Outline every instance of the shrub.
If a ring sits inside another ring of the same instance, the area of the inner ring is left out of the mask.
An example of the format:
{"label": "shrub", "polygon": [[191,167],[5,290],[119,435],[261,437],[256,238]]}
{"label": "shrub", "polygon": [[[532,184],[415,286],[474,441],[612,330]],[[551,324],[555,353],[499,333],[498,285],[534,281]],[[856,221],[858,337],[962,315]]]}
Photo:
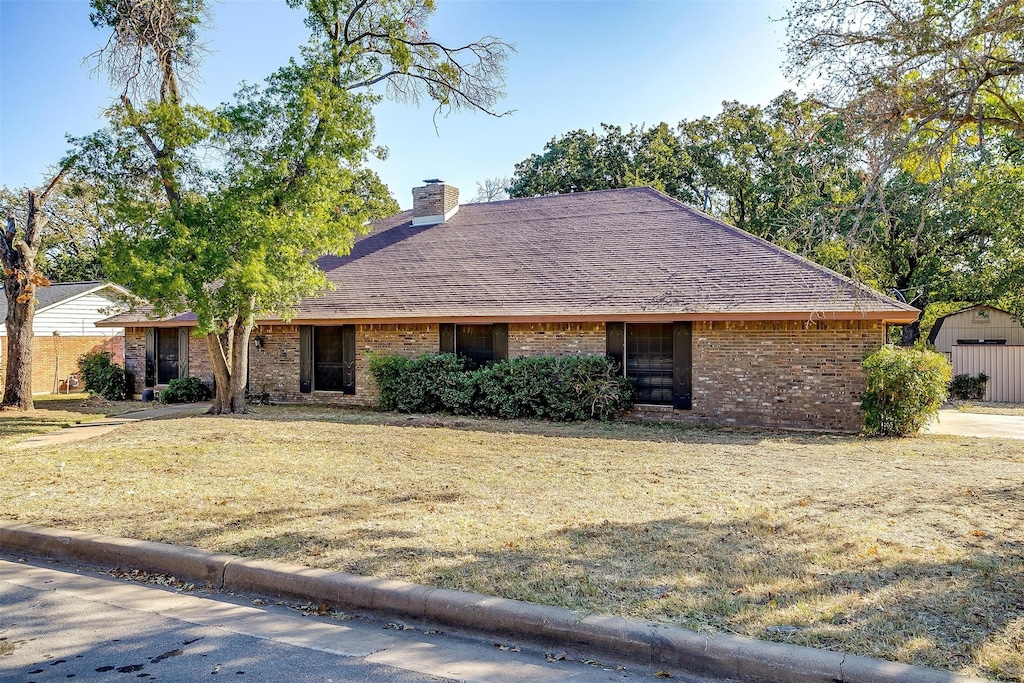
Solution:
{"label": "shrub", "polygon": [[406,359],[395,356],[375,356],[371,361],[371,369],[380,390],[380,405],[382,409],[403,412],[448,412],[456,414],[466,414],[471,412],[476,390],[468,359],[451,353],[439,354],[427,354],[415,359]]}
{"label": "shrub", "polygon": [[864,430],[867,434],[885,436],[904,436],[918,432],[925,424],[936,416],[939,408],[946,398],[951,376],[951,366],[942,354],[926,350],[902,348],[886,345],[866,358],[863,364],[868,386],[862,396],[861,409],[864,414]]}
{"label": "shrub", "polygon": [[110,352],[96,352],[87,354],[79,358],[78,363],[83,380],[85,390],[92,394],[102,396],[108,400],[125,400],[133,387],[129,387],[129,375],[123,367],[113,362]]}
{"label": "shrub", "polygon": [[628,408],[632,400],[632,385],[627,379],[616,375],[614,362],[601,356],[563,358],[545,357],[505,359],[472,371],[468,360],[454,354],[428,354],[416,359],[407,359],[396,356],[379,356],[372,359],[370,367],[379,388],[381,409],[405,412],[444,412],[458,414],[476,413],[509,419],[524,418],[542,418],[563,421],[593,418],[606,419],[614,412]]}
{"label": "shrub", "polygon": [[969,400],[979,400],[984,398],[987,382],[990,378],[984,373],[979,373],[978,377],[965,374],[960,374],[955,376],[950,383],[949,392],[951,398]]}
{"label": "shrub", "polygon": [[161,391],[159,397],[161,403],[169,404],[176,403],[191,403],[206,400],[210,395],[209,391],[199,377],[185,377],[171,380],[166,388]]}
{"label": "shrub", "polygon": [[379,405],[382,410],[391,411],[398,411],[399,396],[402,391],[402,384],[406,368],[409,362],[406,358],[394,355],[387,356],[373,355],[370,360],[370,369],[378,387],[379,395]]}

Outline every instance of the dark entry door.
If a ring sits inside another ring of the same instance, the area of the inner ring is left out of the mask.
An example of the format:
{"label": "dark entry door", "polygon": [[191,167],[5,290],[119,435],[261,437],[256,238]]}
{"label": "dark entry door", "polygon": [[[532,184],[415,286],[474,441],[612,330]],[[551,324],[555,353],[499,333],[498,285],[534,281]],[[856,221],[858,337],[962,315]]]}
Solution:
{"label": "dark entry door", "polygon": [[165,384],[179,377],[179,333],[177,328],[157,328],[157,383]]}

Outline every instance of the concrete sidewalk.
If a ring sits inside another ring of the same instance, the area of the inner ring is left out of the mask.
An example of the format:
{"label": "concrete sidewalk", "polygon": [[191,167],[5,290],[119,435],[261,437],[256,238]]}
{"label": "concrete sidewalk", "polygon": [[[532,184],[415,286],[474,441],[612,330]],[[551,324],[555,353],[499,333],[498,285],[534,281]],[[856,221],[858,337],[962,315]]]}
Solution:
{"label": "concrete sidewalk", "polygon": [[941,434],[976,437],[1024,439],[1024,417],[1003,415],[970,413],[963,412],[953,407],[945,407],[940,409],[938,419],[926,427],[924,432],[928,434]]}
{"label": "concrete sidewalk", "polygon": [[34,436],[11,446],[11,450],[19,450],[58,445],[104,435],[124,425],[143,420],[175,416],[202,415],[209,407],[209,403],[191,403],[189,404],[170,405],[108,417],[67,427],[56,431]]}

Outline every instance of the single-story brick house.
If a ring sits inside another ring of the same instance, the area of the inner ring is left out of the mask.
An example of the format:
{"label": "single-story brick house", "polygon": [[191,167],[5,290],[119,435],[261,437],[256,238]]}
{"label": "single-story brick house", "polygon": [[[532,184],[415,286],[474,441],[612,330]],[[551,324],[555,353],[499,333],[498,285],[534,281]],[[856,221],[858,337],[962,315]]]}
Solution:
{"label": "single-story brick house", "polygon": [[[856,430],[860,423],[856,406],[864,386],[860,362],[884,341],[887,325],[913,322],[919,311],[646,187],[458,205],[458,190],[437,180],[413,190],[414,208],[374,224],[346,257],[321,257],[319,264],[336,289],[302,302],[292,321],[262,320],[252,338],[249,373],[250,390],[269,393],[273,400],[373,406],[378,398],[368,364],[372,354],[416,355],[449,350],[481,360],[537,355],[607,354],[617,359],[637,387],[639,414],[695,422]],[[151,387],[187,373],[213,382],[204,340],[188,336],[194,315],[152,321],[142,308],[109,319],[102,324],[126,327],[126,364]]]}
{"label": "single-story brick house", "polygon": [[[127,310],[130,294],[124,289],[111,283],[89,281],[85,282],[55,283],[35,291],[36,307],[33,323],[33,344],[32,389],[34,394],[82,391],[77,360],[86,353],[105,351],[110,353],[116,362],[121,363],[124,358],[123,328],[118,326],[97,328],[95,324],[116,312]],[[7,357],[7,338],[6,327],[0,323],[0,382]],[[7,298],[0,293],[0,320],[7,315]]]}

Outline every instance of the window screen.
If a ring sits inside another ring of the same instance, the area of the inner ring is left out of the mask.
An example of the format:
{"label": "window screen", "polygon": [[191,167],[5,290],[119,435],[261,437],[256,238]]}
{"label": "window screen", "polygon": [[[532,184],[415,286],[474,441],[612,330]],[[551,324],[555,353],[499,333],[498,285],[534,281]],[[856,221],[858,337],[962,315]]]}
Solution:
{"label": "window screen", "polygon": [[482,365],[495,359],[493,326],[489,325],[456,325],[456,350],[458,354],[466,356],[478,365]]}
{"label": "window screen", "polygon": [[673,404],[673,324],[626,324],[626,374],[634,383],[637,394],[637,402],[652,404]]}

